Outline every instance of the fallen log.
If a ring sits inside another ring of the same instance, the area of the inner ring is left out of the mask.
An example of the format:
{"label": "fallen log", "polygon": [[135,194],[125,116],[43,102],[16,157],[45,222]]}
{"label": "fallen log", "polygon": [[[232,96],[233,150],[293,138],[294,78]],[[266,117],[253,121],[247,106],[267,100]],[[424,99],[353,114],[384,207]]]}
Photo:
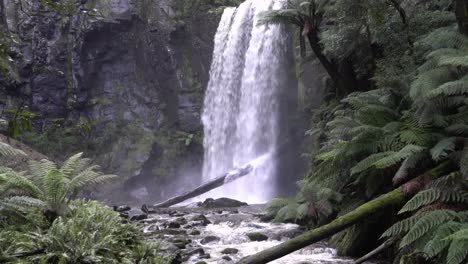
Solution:
{"label": "fallen log", "polygon": [[221,176],[196,188],[193,190],[169,199],[163,202],[153,205],[154,208],[165,208],[182,202],[192,198],[196,197],[205,193],[219,187],[236,180],[250,173],[253,169],[252,165],[249,164],[241,168],[236,169]]}
{"label": "fallen log", "polygon": [[420,190],[421,182],[426,182],[431,179],[438,177],[447,171],[451,166],[451,162],[444,162],[435,168],[388,193],[382,195],[360,206],[354,210],[334,220],[330,223],[309,231],[301,235],[275,246],[246,257],[240,260],[237,264],[264,264],[284,256],[329,237],[353,225],[370,216],[376,212],[386,208],[392,205],[400,205],[409,197],[413,196]]}

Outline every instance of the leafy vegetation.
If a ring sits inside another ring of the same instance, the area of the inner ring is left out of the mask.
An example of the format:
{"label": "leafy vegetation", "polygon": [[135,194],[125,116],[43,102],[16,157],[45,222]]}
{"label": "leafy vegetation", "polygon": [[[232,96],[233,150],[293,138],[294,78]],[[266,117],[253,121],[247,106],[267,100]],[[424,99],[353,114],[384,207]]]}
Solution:
{"label": "leafy vegetation", "polygon": [[[0,261],[5,261],[13,263],[149,263],[167,263],[167,259],[159,255],[159,246],[153,242],[144,240],[142,235],[136,225],[123,220],[118,213],[98,202],[81,200],[75,200],[83,190],[114,178],[114,175],[103,175],[99,170],[98,166],[90,164],[90,160],[82,157],[82,153],[78,153],[65,161],[60,168],[53,162],[48,160],[34,161],[29,161],[29,170],[24,172],[17,172],[12,169],[4,167],[0,167]],[[1,156],[26,155],[21,151],[17,150],[4,143],[0,143],[0,152]]]}
{"label": "leafy vegetation", "polygon": [[[405,183],[408,192],[419,191],[400,211],[402,219],[384,233],[383,237],[394,237],[400,240],[400,259],[404,261],[418,256],[435,263],[464,263],[467,258],[466,224],[468,164],[467,132],[468,124],[468,49],[468,38],[457,24],[453,11],[457,8],[456,1],[428,1],[423,5],[400,1],[300,1],[290,1],[286,10],[265,12],[262,16],[261,23],[287,22],[300,26],[302,39],[313,31],[319,40],[311,44],[313,52],[327,71],[334,82],[335,97],[316,113],[307,135],[315,140],[314,152],[304,155],[310,159],[312,167],[300,185],[317,186],[308,190],[300,188],[298,195],[319,195],[322,190],[344,196],[343,200],[333,200],[331,210],[342,214],[375,197]],[[302,215],[298,209],[295,215],[292,209],[306,208],[309,203],[296,198],[283,200],[275,199],[269,205],[271,215],[278,221],[298,221]],[[350,61],[356,80],[365,79],[370,81],[369,85],[343,88],[327,68],[327,61],[345,67]],[[449,172],[437,180],[421,177],[413,179],[444,162],[451,164]],[[306,215],[307,219],[317,219],[316,215]],[[326,20],[326,24],[316,22]]]}

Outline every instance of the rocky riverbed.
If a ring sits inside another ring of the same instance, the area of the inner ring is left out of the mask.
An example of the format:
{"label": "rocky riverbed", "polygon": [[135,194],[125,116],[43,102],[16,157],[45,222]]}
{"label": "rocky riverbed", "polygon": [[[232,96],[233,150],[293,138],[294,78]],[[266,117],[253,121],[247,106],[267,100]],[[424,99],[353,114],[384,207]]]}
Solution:
{"label": "rocky riverbed", "polygon": [[[264,215],[264,205],[245,205],[237,207],[228,207],[216,208],[216,203],[209,201],[202,204],[183,207],[168,208],[160,209],[143,206],[142,210],[121,207],[114,209],[119,210],[138,222],[147,238],[161,243],[161,249],[165,254],[175,256],[173,263],[233,263],[242,258],[278,244],[281,242],[296,236],[303,232],[299,226],[294,224],[280,224],[266,223],[261,220]],[[338,257],[335,250],[324,243],[317,243],[273,262],[277,264],[296,263],[332,264],[352,263],[353,259]]]}

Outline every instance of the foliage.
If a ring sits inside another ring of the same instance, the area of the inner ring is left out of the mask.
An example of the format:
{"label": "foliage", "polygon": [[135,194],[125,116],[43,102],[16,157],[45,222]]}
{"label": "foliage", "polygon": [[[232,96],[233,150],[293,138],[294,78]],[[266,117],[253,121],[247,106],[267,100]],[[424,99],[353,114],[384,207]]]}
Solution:
{"label": "foliage", "polygon": [[[362,203],[408,181],[420,191],[399,212],[403,219],[383,234],[400,239],[401,256],[419,254],[436,263],[465,263],[467,254],[466,223],[468,164],[468,88],[468,37],[458,32],[449,1],[427,1],[423,4],[388,0],[366,1],[327,1],[320,14],[329,22],[315,25],[320,32],[321,43],[328,60],[338,62],[343,66],[350,60],[357,75],[372,81],[371,86],[364,89],[357,87],[338,102],[333,100],[316,112],[310,129],[305,133],[314,140],[313,151],[304,155],[311,160],[311,168],[302,181],[317,189],[299,190],[298,194],[316,194],[320,189],[325,188],[344,197],[343,202],[337,200],[332,203],[335,213],[342,214]],[[304,26],[302,18],[309,16],[311,11],[307,9],[318,1],[296,1],[295,10],[271,11],[262,14],[261,22],[285,22]],[[302,204],[297,197],[293,199],[274,200],[269,209],[276,220],[297,221]],[[440,179],[410,182],[414,178],[444,162],[450,162],[453,166],[448,174]],[[308,214],[304,217],[306,222],[316,217]]]}
{"label": "foliage", "polygon": [[48,160],[34,161],[30,161],[29,166],[29,171],[19,173],[7,168],[3,168],[0,175],[0,210],[15,211],[28,211],[30,207],[41,209],[51,221],[58,216],[63,216],[67,214],[69,210],[68,205],[84,189],[104,182],[114,178],[114,175],[104,175],[98,170],[100,166],[94,165],[90,165],[90,160],[86,158],[82,158],[82,153],[79,153],[66,160],[59,169],[55,163]]}
{"label": "foliage", "polygon": [[60,217],[55,220],[47,231],[43,230],[24,232],[2,231],[0,238],[4,242],[0,252],[4,255],[11,255],[17,252],[29,251],[40,249],[45,249],[44,253],[28,257],[24,260],[28,263],[143,263],[152,264],[168,262],[158,254],[158,244],[144,241],[137,226],[130,223],[124,223],[118,213],[97,202],[89,202],[78,200],[71,203],[70,208],[70,214],[66,217]]}
{"label": "foliage", "polygon": [[32,124],[32,120],[38,116],[29,111],[27,106],[24,107],[19,107],[16,109],[6,109],[2,112],[8,117],[7,135],[12,138],[17,138],[20,134],[20,132],[24,133],[25,132],[30,132],[34,131]]}
{"label": "foliage", "polygon": [[91,123],[85,118],[81,117],[81,118],[73,122],[60,119],[52,120],[46,123],[41,127],[39,132],[33,131],[26,131],[20,134],[17,139],[31,146],[47,156],[58,160],[62,160],[64,156],[71,155],[78,152],[88,150],[90,146],[93,142],[90,138],[93,127]]}

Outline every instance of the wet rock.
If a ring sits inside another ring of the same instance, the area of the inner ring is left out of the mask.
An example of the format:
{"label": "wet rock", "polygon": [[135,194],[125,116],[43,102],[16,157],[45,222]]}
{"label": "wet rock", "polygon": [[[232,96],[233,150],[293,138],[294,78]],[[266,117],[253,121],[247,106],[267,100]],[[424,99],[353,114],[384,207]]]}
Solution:
{"label": "wet rock", "polygon": [[127,205],[122,205],[118,206],[113,206],[113,210],[117,212],[121,212],[119,213],[130,211],[131,209],[131,207]]}
{"label": "wet rock", "polygon": [[128,212],[129,219],[133,221],[137,221],[146,219],[149,216],[141,210],[139,209],[134,208],[129,211]]}
{"label": "wet rock", "polygon": [[187,235],[187,231],[186,230],[174,229],[164,229],[156,231],[153,233],[160,235]]}
{"label": "wet rock", "polygon": [[228,256],[223,256],[222,259],[228,261],[232,261],[232,258]]}
{"label": "wet rock", "polygon": [[198,261],[194,264],[207,264],[207,262],[203,261]]}
{"label": "wet rock", "polygon": [[202,254],[204,255],[200,255],[199,258],[200,259],[210,259],[211,257],[211,255],[209,254]]}
{"label": "wet rock", "polygon": [[208,244],[213,242],[217,242],[220,241],[220,238],[216,236],[208,236],[204,238],[199,242],[202,244]]}
{"label": "wet rock", "polygon": [[181,217],[186,215],[186,213],[176,211],[173,211],[168,213],[170,215],[168,216],[175,217]]}
{"label": "wet rock", "polygon": [[250,232],[252,233],[247,233],[246,236],[252,241],[264,241],[268,239],[268,235],[267,237],[265,234],[258,232]]}
{"label": "wet rock", "polygon": [[201,234],[202,233],[198,230],[192,230],[190,233],[190,235],[196,236]]}
{"label": "wet rock", "polygon": [[237,254],[239,251],[238,249],[232,248],[227,248],[221,251],[223,252],[220,253],[229,255],[233,254]]}
{"label": "wet rock", "polygon": [[153,233],[159,231],[159,228],[157,224],[152,224],[150,225],[145,227],[143,230],[144,233]]}
{"label": "wet rock", "polygon": [[170,222],[167,227],[170,228],[176,229],[181,227],[181,226],[179,223],[175,222]]}
{"label": "wet rock", "polygon": [[191,221],[192,221],[196,222],[194,223],[195,227],[197,225],[199,225],[205,226],[212,223],[207,219],[205,215],[201,214],[193,217],[192,217]]}
{"label": "wet rock", "polygon": [[198,204],[199,207],[208,208],[221,208],[236,207],[245,206],[249,204],[242,202],[232,199],[228,198],[222,198],[216,199],[208,198],[203,202]]}
{"label": "wet rock", "polygon": [[195,249],[190,251],[185,254],[189,256],[196,255],[204,255],[205,253],[204,249],[202,248],[197,248]]}
{"label": "wet rock", "polygon": [[171,239],[170,242],[180,249],[185,249],[187,245],[187,244],[191,243],[191,240],[183,238],[174,238],[176,239]]}

